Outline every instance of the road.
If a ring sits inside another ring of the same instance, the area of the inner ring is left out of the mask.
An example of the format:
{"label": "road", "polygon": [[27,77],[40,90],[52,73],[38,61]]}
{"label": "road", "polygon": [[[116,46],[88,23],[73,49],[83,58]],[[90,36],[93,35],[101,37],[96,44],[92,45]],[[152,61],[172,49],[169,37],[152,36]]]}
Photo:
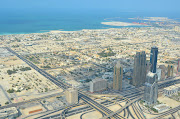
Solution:
{"label": "road", "polygon": [[131,102],[129,102],[124,106],[115,112],[112,113],[107,116],[106,116],[100,119],[106,119],[113,116],[114,115],[118,113],[120,113],[129,106],[133,103],[141,99],[142,97],[141,95],[140,97],[130,101]]}
{"label": "road", "polygon": [[[82,93],[84,92],[79,91],[79,95],[80,99],[81,99],[95,109],[101,113],[106,117],[110,117],[113,116],[113,117],[118,119],[121,118],[125,118],[118,115],[116,114],[119,113],[133,103],[143,97],[140,96],[144,93],[142,92],[137,95],[136,95],[137,93],[136,92],[134,93],[135,95],[134,98],[119,110],[115,112],[114,112],[110,110],[104,106],[100,104],[93,100],[89,97],[84,94]],[[7,50],[12,53],[25,62],[31,67],[41,74],[42,75],[51,81],[58,86],[64,90],[66,90],[66,89],[71,87],[71,85],[64,83],[59,80],[58,80],[54,77],[43,70],[39,68],[31,62],[29,61],[12,50],[10,48],[6,47]],[[175,81],[171,81],[167,82],[164,83],[160,84],[159,83],[159,87],[165,87],[171,85],[171,84],[177,82]],[[138,96],[139,98],[136,97]],[[127,96],[129,96],[128,94]],[[16,106],[18,106],[17,104]]]}
{"label": "road", "polygon": [[[82,113],[88,111],[95,111],[95,109],[90,106],[82,106],[84,107],[80,107],[73,109],[68,110],[68,112],[65,108],[66,112],[65,113],[66,116],[65,117],[68,117],[73,115],[76,114]],[[36,118],[34,119],[40,119],[38,118],[46,119],[53,118],[62,117],[60,118],[64,117],[62,115],[60,117],[60,114],[55,114],[51,116],[48,116],[48,115],[56,112],[59,111],[58,109],[57,111],[51,112],[49,113]],[[106,106],[109,107],[109,106],[114,105],[114,103],[106,100],[106,101],[101,102],[101,104]],[[64,112],[65,111],[61,112],[64,113]],[[86,103],[82,104],[83,105]],[[73,107],[75,107],[74,105]]]}
{"label": "road", "polygon": [[[39,68],[31,62],[26,59],[18,54],[14,51],[11,49],[7,47],[5,48],[10,52],[15,55],[26,63],[31,67],[41,74],[42,75],[51,81],[58,86],[64,90],[66,90],[66,89],[71,87],[71,85],[64,83],[59,80],[58,80],[54,77],[43,70]],[[89,97],[80,92],[79,91],[80,99],[81,99],[87,103],[95,109],[104,115],[106,115],[112,113],[112,111],[98,103],[93,100]],[[113,116],[118,119],[122,118],[124,118],[116,114]]]}
{"label": "road", "polygon": [[25,104],[28,103],[41,100],[47,98],[53,97],[65,94],[62,92],[63,93],[50,94],[52,95],[45,96],[38,98],[36,98],[29,100],[17,103],[13,103],[5,106],[0,107],[0,109],[2,109],[7,108],[20,106]]}
{"label": "road", "polygon": [[10,98],[9,97],[7,93],[1,85],[0,86],[0,87],[7,99],[8,99],[9,103],[12,103]]}
{"label": "road", "polygon": [[155,117],[151,118],[152,119],[161,119],[166,116],[174,113],[180,110],[180,105],[176,107],[161,113],[161,114]]}

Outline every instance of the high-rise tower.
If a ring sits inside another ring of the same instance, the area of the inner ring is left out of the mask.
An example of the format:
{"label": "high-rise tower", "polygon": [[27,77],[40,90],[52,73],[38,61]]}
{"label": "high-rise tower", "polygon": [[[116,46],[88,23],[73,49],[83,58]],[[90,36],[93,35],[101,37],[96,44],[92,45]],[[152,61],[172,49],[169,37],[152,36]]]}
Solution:
{"label": "high-rise tower", "polygon": [[157,80],[158,82],[158,77],[156,73],[149,72],[147,75],[146,80],[144,92],[144,99],[147,104],[151,105],[152,104],[156,104],[157,103],[158,93],[158,87]]}
{"label": "high-rise tower", "polygon": [[143,52],[136,52],[136,54],[134,58],[134,65],[133,76],[133,80],[132,82],[134,86],[139,86],[145,83],[146,75],[147,72],[145,71],[147,70],[146,67],[147,67],[146,64],[146,55],[145,51],[141,51]]}
{"label": "high-rise tower", "polygon": [[151,48],[150,60],[151,66],[151,70],[149,70],[153,73],[156,73],[157,57],[158,55],[158,48],[154,46],[154,47]]}
{"label": "high-rise tower", "polygon": [[123,72],[123,68],[120,64],[120,62],[117,62],[117,63],[114,68],[114,72],[113,83],[113,89],[116,90],[122,90],[122,86]]}
{"label": "high-rise tower", "polygon": [[168,65],[168,69],[167,76],[169,77],[173,77],[173,73],[174,67],[173,65]]}
{"label": "high-rise tower", "polygon": [[177,73],[180,74],[180,57],[178,60]]}

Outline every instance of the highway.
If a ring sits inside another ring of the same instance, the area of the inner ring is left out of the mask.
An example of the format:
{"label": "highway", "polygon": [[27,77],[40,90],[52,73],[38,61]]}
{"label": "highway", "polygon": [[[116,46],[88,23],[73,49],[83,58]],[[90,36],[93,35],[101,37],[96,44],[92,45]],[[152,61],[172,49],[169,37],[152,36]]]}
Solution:
{"label": "highway", "polygon": [[[88,111],[95,111],[95,109],[88,105],[88,106],[79,107],[74,109],[67,110],[65,109],[66,110],[62,112],[63,114],[65,112],[65,117],[73,116],[71,115],[76,114]],[[42,118],[43,119],[56,118],[60,116],[60,114],[57,114],[50,116],[47,115],[52,114],[59,111],[60,110],[56,110],[53,112],[51,112],[44,115],[40,116],[34,119]],[[106,100],[106,101],[101,102],[101,104],[107,106],[108,107],[112,105],[114,105],[114,103]],[[81,106],[85,104],[86,103],[82,103]],[[61,115],[61,117],[64,117],[62,114]],[[75,107],[76,107],[76,105],[72,106]],[[46,117],[47,116],[49,117]]]}
{"label": "highway", "polygon": [[[51,81],[58,86],[64,90],[66,90],[66,89],[71,87],[71,85],[67,84],[64,83],[59,80],[58,80],[54,77],[43,70],[39,68],[31,62],[26,59],[15,52],[11,49],[7,47],[5,48],[10,52],[15,55],[26,63],[31,67],[41,74],[42,75]],[[85,95],[79,91],[79,93],[80,99],[81,99],[87,103],[95,109],[104,115],[106,115],[112,113],[112,111],[98,103],[93,100],[89,97]],[[125,118],[120,116],[116,114],[115,113],[114,118],[120,119],[121,118]]]}
{"label": "highway", "polygon": [[161,113],[159,113],[161,114],[157,116],[150,119],[161,119],[166,116],[174,113],[180,110],[180,105],[176,107]]}
{"label": "highway", "polygon": [[12,103],[8,105],[0,107],[0,109],[2,109],[7,108],[20,106],[25,104],[28,103],[41,100],[47,98],[53,97],[65,94],[62,92],[63,93],[58,93],[45,96],[38,98],[36,98],[29,100],[17,103]]}
{"label": "highway", "polygon": [[107,116],[106,116],[100,119],[106,119],[113,116],[114,115],[120,113],[129,106],[133,103],[141,99],[142,97],[141,95],[140,97],[130,101],[131,102],[129,102],[124,106],[115,112],[113,112]]}
{"label": "highway", "polygon": [[[143,92],[138,92],[140,93],[134,92],[134,96],[133,96],[129,94],[126,94],[122,96],[128,97],[128,96],[132,97],[131,101],[129,102],[124,106],[120,109],[118,111],[114,112],[110,110],[104,106],[91,99],[90,97],[85,95],[85,94],[82,93],[84,92],[79,91],[79,98],[81,99],[92,107],[98,111],[104,116],[103,119],[105,119],[111,117],[118,118],[116,119],[125,118],[118,115],[118,114],[128,107],[130,105],[138,100],[142,98],[142,96]],[[66,90],[66,89],[71,87],[71,85],[69,84],[64,83],[59,80],[58,80],[54,77],[43,70],[39,68],[31,62],[29,61],[12,50],[10,48],[6,47],[7,50],[12,53],[25,62],[31,67],[41,74],[42,75],[64,90]],[[159,88],[167,87],[168,86],[179,81],[179,79],[175,81],[170,81],[159,84],[158,85]],[[19,105],[21,105],[21,103],[12,104],[9,106],[13,106],[12,105],[15,107]],[[5,106],[3,108],[8,107],[9,105]],[[1,110],[2,107],[0,107]],[[24,103],[23,101],[22,104]]]}

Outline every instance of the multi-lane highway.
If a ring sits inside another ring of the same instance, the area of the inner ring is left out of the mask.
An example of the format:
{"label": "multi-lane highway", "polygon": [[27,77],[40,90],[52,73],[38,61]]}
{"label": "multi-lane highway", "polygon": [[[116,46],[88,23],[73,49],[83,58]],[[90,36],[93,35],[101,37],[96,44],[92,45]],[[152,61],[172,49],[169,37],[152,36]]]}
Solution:
{"label": "multi-lane highway", "polygon": [[161,114],[155,117],[151,118],[152,119],[161,119],[166,116],[174,113],[180,110],[180,105],[176,107],[161,113]]}
{"label": "multi-lane highway", "polygon": [[32,99],[25,101],[16,103],[12,103],[8,105],[0,107],[0,109],[2,109],[6,108],[15,107],[23,105],[27,103],[38,101],[43,99],[57,96],[65,94],[63,92],[61,93],[57,93],[45,96],[37,98]]}
{"label": "multi-lane highway", "polygon": [[[137,91],[133,93],[135,94],[126,94],[122,96],[129,98],[130,97],[131,97],[131,101],[130,101],[124,106],[119,110],[115,112],[112,111],[106,107],[100,104],[93,100],[88,96],[86,95],[81,91],[79,91],[79,98],[81,99],[95,109],[101,113],[104,117],[105,118],[113,117],[118,119],[121,118],[125,118],[117,115],[129,106],[138,100],[142,98],[143,91]],[[64,90],[71,87],[71,85],[69,84],[67,84],[59,80],[58,80],[54,77],[43,70],[39,68],[31,62],[26,59],[23,57],[19,55],[11,49],[7,47],[6,48],[7,50],[12,53],[25,62],[31,67],[41,74],[42,75],[51,81],[58,86]],[[176,80],[174,80],[166,82],[162,82],[162,83],[158,85],[160,89],[161,88],[166,87],[175,83],[179,82],[180,79]],[[18,106],[22,104],[24,102],[20,103],[8,105],[5,107],[12,106]],[[0,108],[4,108],[2,107],[0,107]]]}
{"label": "multi-lane highway", "polygon": [[[31,67],[41,74],[42,75],[51,81],[58,86],[64,90],[71,87],[71,85],[64,83],[59,80],[58,80],[54,77],[43,70],[39,68],[31,62],[26,59],[18,54],[14,51],[11,49],[7,47],[5,48],[10,52],[15,55],[26,63]],[[80,99],[81,99],[87,103],[95,109],[104,115],[106,115],[111,113],[113,112],[104,106],[91,99],[91,98],[85,95],[80,91],[79,92]],[[114,118],[120,119],[118,118],[124,118],[116,114],[115,116],[114,114]]]}

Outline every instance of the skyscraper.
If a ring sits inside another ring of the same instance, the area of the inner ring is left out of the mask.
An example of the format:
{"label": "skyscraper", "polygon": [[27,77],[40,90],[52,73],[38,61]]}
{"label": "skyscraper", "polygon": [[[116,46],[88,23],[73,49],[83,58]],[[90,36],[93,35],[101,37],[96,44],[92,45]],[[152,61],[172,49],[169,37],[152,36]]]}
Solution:
{"label": "skyscraper", "polygon": [[146,67],[147,67],[146,62],[146,55],[145,51],[141,51],[143,52],[136,52],[136,54],[134,58],[134,67],[133,74],[133,78],[132,82],[135,87],[136,85],[136,87],[141,85],[145,83],[146,75],[147,71],[146,73],[147,70]]}
{"label": "skyscraper", "polygon": [[158,84],[157,83],[158,77],[156,73],[149,72],[147,75],[146,80],[145,86],[144,97],[145,102],[150,105],[152,104],[156,104],[158,96]]}
{"label": "skyscraper", "polygon": [[113,89],[116,90],[122,90],[122,86],[123,72],[123,67],[121,66],[119,61],[118,61],[114,68],[114,72],[113,83]]}
{"label": "skyscraper", "polygon": [[172,65],[168,65],[168,70],[167,75],[168,77],[172,77],[173,75],[174,66]]}
{"label": "skyscraper", "polygon": [[154,47],[151,48],[150,59],[151,66],[151,70],[149,70],[153,73],[156,73],[157,57],[158,55],[158,48],[154,46]]}
{"label": "skyscraper", "polygon": [[180,74],[180,59],[178,59],[178,63],[177,70],[178,74]]}

